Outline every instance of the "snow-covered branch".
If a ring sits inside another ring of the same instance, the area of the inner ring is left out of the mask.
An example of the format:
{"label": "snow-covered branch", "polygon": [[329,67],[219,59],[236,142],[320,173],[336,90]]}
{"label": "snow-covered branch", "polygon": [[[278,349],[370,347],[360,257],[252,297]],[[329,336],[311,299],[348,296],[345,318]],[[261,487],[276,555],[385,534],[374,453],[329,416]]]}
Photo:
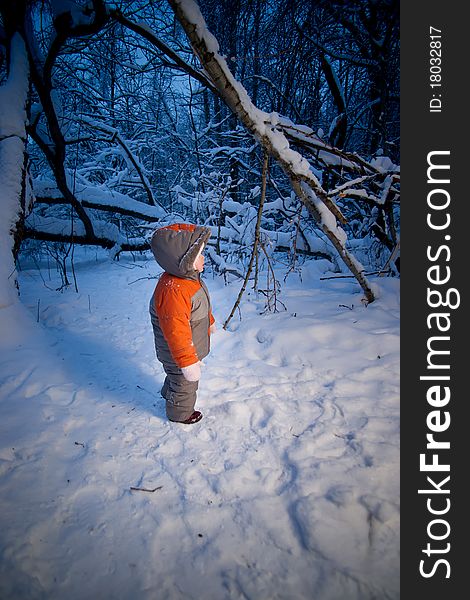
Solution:
{"label": "snow-covered branch", "polygon": [[117,129],[101,122],[83,115],[80,120],[89,127],[106,133],[110,136],[110,141],[114,141],[120,146],[127,161],[137,173],[145,191],[150,205],[156,206],[159,204],[156,200],[151,188],[151,185],[145,172],[145,168],[141,163],[138,156],[132,151]]}
{"label": "snow-covered branch", "polygon": [[69,220],[52,218],[40,218],[36,216],[34,219],[27,219],[24,232],[25,238],[41,241],[71,243],[82,245],[98,246],[109,249],[113,249],[115,254],[124,251],[144,251],[150,248],[149,244],[145,237],[135,238],[127,238],[121,235],[117,229],[107,222],[101,222],[95,221],[96,233],[91,237],[87,235],[82,223],[73,223]]}
{"label": "snow-covered branch", "polygon": [[[150,223],[155,223],[167,217],[167,212],[159,206],[151,206],[133,199],[127,195],[115,191],[103,189],[90,185],[84,185],[79,182],[76,186],[76,195],[83,207],[113,213],[136,218],[142,221]],[[66,201],[56,186],[52,181],[42,180],[34,180],[34,190],[36,199],[36,203],[45,204],[64,204]]]}

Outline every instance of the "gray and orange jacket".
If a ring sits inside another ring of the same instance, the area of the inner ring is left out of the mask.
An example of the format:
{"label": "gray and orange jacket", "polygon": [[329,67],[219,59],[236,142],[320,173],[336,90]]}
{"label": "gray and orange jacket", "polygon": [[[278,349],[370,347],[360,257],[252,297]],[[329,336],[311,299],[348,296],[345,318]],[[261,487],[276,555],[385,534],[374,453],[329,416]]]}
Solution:
{"label": "gray and orange jacket", "polygon": [[151,248],[155,258],[164,271],[159,280],[150,303],[150,310],[155,337],[157,356],[162,363],[175,364],[181,368],[191,365],[208,355],[210,348],[210,339],[209,328],[215,320],[212,314],[208,290],[197,271],[193,268],[194,261],[203,244],[207,242],[211,234],[210,228],[182,223],[164,227],[156,230],[151,239]]}

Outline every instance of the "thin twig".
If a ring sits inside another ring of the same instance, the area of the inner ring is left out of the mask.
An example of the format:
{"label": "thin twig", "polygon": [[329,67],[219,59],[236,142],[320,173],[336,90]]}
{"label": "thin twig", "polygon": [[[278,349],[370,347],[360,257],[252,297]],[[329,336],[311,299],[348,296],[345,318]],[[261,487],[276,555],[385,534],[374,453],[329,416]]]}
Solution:
{"label": "thin twig", "polygon": [[[279,302],[287,311],[287,308],[284,303],[277,298],[278,285],[280,287],[279,282],[276,280],[274,270],[272,265],[271,260],[267,252],[264,244],[260,240],[260,245],[266,258],[268,268],[267,271],[267,290],[259,290],[266,295],[267,301],[266,310],[278,312],[277,305]],[[273,282],[273,289],[271,294],[269,282],[269,275],[271,274]],[[271,302],[273,298],[274,303],[274,307],[272,309]]]}
{"label": "thin twig", "polygon": [[262,181],[262,186],[260,202],[258,210],[258,215],[255,230],[255,238],[252,252],[246,275],[241,289],[229,316],[224,323],[223,328],[225,331],[241,301],[241,299],[246,288],[252,270],[255,257],[258,251],[259,237],[259,232],[264,202],[266,194],[266,183],[269,157],[267,152],[265,150],[263,158]]}
{"label": "thin twig", "polygon": [[163,486],[162,485],[151,489],[140,487],[132,487],[131,485],[130,490],[133,491],[139,491],[148,492],[152,493],[158,490],[162,489]]}
{"label": "thin twig", "polygon": [[148,280],[157,279],[157,276],[149,276],[147,277],[142,277],[128,283],[128,285],[130,285],[142,280]]}
{"label": "thin twig", "polygon": [[221,234],[221,229],[223,221],[223,203],[226,195],[229,189],[228,185],[221,195],[219,203],[219,216],[217,228],[217,232],[216,251],[217,255],[220,256],[221,250],[220,246]]}
{"label": "thin twig", "polygon": [[[323,280],[333,279],[342,278],[353,278],[356,276],[352,275],[339,275],[335,276],[325,277],[321,277],[318,279]],[[388,271],[381,270],[367,273],[364,271],[360,272],[366,276],[385,273],[390,272],[389,268]]]}
{"label": "thin twig", "polygon": [[379,272],[379,276],[382,276],[387,273],[390,273],[391,271],[390,265],[393,260],[394,262],[397,255],[400,250],[400,242],[398,241],[391,254],[384,266]]}

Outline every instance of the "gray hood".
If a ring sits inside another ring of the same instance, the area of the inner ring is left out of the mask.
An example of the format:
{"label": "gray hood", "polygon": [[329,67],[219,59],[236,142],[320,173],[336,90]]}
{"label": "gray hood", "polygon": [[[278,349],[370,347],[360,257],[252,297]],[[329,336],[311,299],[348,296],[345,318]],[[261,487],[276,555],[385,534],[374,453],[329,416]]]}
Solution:
{"label": "gray hood", "polygon": [[206,244],[211,235],[211,230],[207,227],[180,223],[161,228],[155,231],[151,240],[151,248],[155,258],[158,263],[164,270],[172,275],[183,278],[198,280],[199,274],[193,267],[194,261],[203,244]]}

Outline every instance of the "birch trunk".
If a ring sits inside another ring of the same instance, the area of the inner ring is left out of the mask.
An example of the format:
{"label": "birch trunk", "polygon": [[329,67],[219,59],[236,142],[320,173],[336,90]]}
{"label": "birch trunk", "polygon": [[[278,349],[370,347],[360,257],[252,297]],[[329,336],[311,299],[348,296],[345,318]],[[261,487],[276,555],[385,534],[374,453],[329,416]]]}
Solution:
{"label": "birch trunk", "polygon": [[0,309],[13,304],[17,299],[17,285],[14,253],[18,248],[18,242],[23,221],[27,194],[26,126],[27,118],[26,105],[29,86],[29,75],[28,60],[23,39],[19,33],[15,33],[11,39],[8,72],[8,77],[0,88],[0,180],[1,184],[0,195]]}

